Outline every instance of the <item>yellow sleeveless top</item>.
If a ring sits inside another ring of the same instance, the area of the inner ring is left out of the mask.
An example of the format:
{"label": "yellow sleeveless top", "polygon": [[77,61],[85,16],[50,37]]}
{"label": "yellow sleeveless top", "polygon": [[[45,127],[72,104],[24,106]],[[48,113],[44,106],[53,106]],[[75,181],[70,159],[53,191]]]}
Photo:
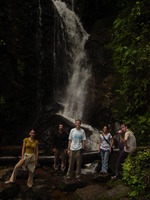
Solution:
{"label": "yellow sleeveless top", "polygon": [[22,141],[25,142],[25,153],[30,154],[34,154],[35,152],[35,148],[37,144],[39,144],[38,140],[36,140],[32,142],[30,142],[29,138],[26,138]]}

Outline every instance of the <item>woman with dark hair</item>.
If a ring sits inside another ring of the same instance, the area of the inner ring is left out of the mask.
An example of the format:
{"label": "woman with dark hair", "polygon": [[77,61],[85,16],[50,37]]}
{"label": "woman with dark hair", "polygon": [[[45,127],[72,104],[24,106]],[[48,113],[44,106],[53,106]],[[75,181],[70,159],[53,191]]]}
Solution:
{"label": "woman with dark hair", "polygon": [[22,155],[21,159],[15,166],[12,174],[9,180],[5,182],[5,184],[14,183],[15,183],[18,170],[22,167],[27,167],[29,171],[29,177],[28,175],[27,185],[28,187],[32,187],[33,183],[34,172],[38,162],[38,144],[39,144],[38,140],[35,140],[35,131],[32,129],[29,133],[29,137],[24,139],[23,142],[22,151]]}
{"label": "woman with dark hair", "polygon": [[103,127],[103,131],[100,135],[99,146],[99,151],[101,156],[102,166],[100,173],[103,174],[108,174],[108,165],[109,157],[114,141],[112,136],[108,131],[108,127],[106,126]]}

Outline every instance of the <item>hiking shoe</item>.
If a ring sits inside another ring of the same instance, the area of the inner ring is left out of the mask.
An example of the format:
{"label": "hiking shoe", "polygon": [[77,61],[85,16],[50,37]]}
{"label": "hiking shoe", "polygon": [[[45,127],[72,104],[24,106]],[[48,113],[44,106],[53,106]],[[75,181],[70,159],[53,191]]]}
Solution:
{"label": "hiking shoe", "polygon": [[77,181],[81,182],[79,181],[81,181],[81,177],[78,176],[76,177]]}
{"label": "hiking shoe", "polygon": [[114,181],[118,179],[118,177],[116,176],[112,176],[111,179],[112,180]]}
{"label": "hiking shoe", "polygon": [[12,182],[9,180],[4,182],[6,183],[4,184],[14,184],[14,182]]}
{"label": "hiking shoe", "polygon": [[107,172],[103,172],[104,175],[107,175],[110,174],[106,171]]}
{"label": "hiking shoe", "polygon": [[70,176],[66,176],[65,179],[66,180],[71,180],[71,177]]}
{"label": "hiking shoe", "polygon": [[32,184],[28,183],[27,184],[28,188],[32,188]]}

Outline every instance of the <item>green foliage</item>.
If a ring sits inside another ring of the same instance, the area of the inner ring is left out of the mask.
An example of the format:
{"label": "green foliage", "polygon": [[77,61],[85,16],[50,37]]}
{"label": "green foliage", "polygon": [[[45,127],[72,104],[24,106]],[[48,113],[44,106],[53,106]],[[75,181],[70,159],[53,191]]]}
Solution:
{"label": "green foliage", "polygon": [[[118,96],[118,102],[121,106],[117,105],[118,108],[122,107],[122,109],[118,111],[119,117],[125,121],[130,123],[132,128],[136,133],[140,142],[142,143],[142,140],[148,132],[148,128],[150,124],[150,107],[149,103],[150,99],[150,40],[149,32],[150,28],[150,14],[148,4],[149,6],[150,1],[143,0],[145,1],[138,1],[132,2],[128,1],[124,6],[124,8],[114,22],[112,33],[113,37],[111,42],[107,47],[111,49],[112,53],[112,57],[114,62],[114,66],[117,72],[120,74],[121,78],[119,86],[115,94]],[[146,138],[143,140],[147,140]]]}
{"label": "green foliage", "polygon": [[147,199],[148,192],[150,188],[150,182],[149,184],[150,174],[150,168],[149,170],[150,162],[150,149],[143,151],[138,151],[136,155],[137,156],[129,155],[128,157],[123,165],[123,181],[124,181],[132,188],[130,194],[129,194],[131,198],[136,199],[139,197],[141,199]]}

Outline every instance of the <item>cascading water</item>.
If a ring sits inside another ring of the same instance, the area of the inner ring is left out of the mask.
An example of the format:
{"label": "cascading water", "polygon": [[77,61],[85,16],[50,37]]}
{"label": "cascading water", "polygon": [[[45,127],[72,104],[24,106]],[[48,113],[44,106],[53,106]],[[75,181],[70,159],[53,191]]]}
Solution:
{"label": "cascading water", "polygon": [[[91,71],[90,67],[87,62],[87,57],[85,49],[85,45],[87,41],[89,36],[84,29],[78,17],[75,13],[74,11],[69,9],[66,4],[67,3],[60,1],[62,0],[53,0],[56,9],[59,16],[59,20],[61,29],[61,36],[57,38],[61,38],[61,41],[57,41],[58,44],[63,43],[63,51],[64,59],[68,58],[67,59],[67,65],[68,69],[66,69],[68,74],[67,80],[66,91],[65,90],[64,93],[63,98],[61,95],[61,100],[64,107],[64,109],[61,114],[65,117],[67,118],[71,118],[73,119],[78,118],[82,119],[83,117],[83,113],[87,95],[88,91],[88,86],[89,80],[91,76]],[[55,52],[55,59],[57,59],[57,56]],[[72,1],[72,9],[73,9],[73,0]],[[57,45],[55,45],[55,49]],[[59,34],[60,36],[60,31]]]}
{"label": "cascading water", "polygon": [[[66,3],[59,0],[52,0],[56,8],[54,14],[55,22],[54,39],[55,37],[54,46],[54,61],[55,81],[57,88],[55,86],[56,101],[57,101],[64,106],[64,110],[60,114],[67,118],[73,122],[77,118],[84,119],[84,110],[86,102],[88,91],[88,87],[89,81],[91,77],[91,67],[87,61],[87,56],[85,48],[85,45],[89,37],[89,36],[84,29],[78,17],[74,11],[74,0],[71,0],[70,4],[71,10],[67,7]],[[89,150],[98,150],[99,135],[99,131],[95,129],[88,125],[82,123],[82,126],[90,130],[93,134],[88,138],[87,137],[86,145]],[[60,83],[59,79],[63,80],[66,78],[68,79],[67,83],[64,88],[64,82]],[[60,50],[62,55],[60,57]],[[61,78],[59,76],[61,72]],[[62,89],[65,88],[65,90]]]}

